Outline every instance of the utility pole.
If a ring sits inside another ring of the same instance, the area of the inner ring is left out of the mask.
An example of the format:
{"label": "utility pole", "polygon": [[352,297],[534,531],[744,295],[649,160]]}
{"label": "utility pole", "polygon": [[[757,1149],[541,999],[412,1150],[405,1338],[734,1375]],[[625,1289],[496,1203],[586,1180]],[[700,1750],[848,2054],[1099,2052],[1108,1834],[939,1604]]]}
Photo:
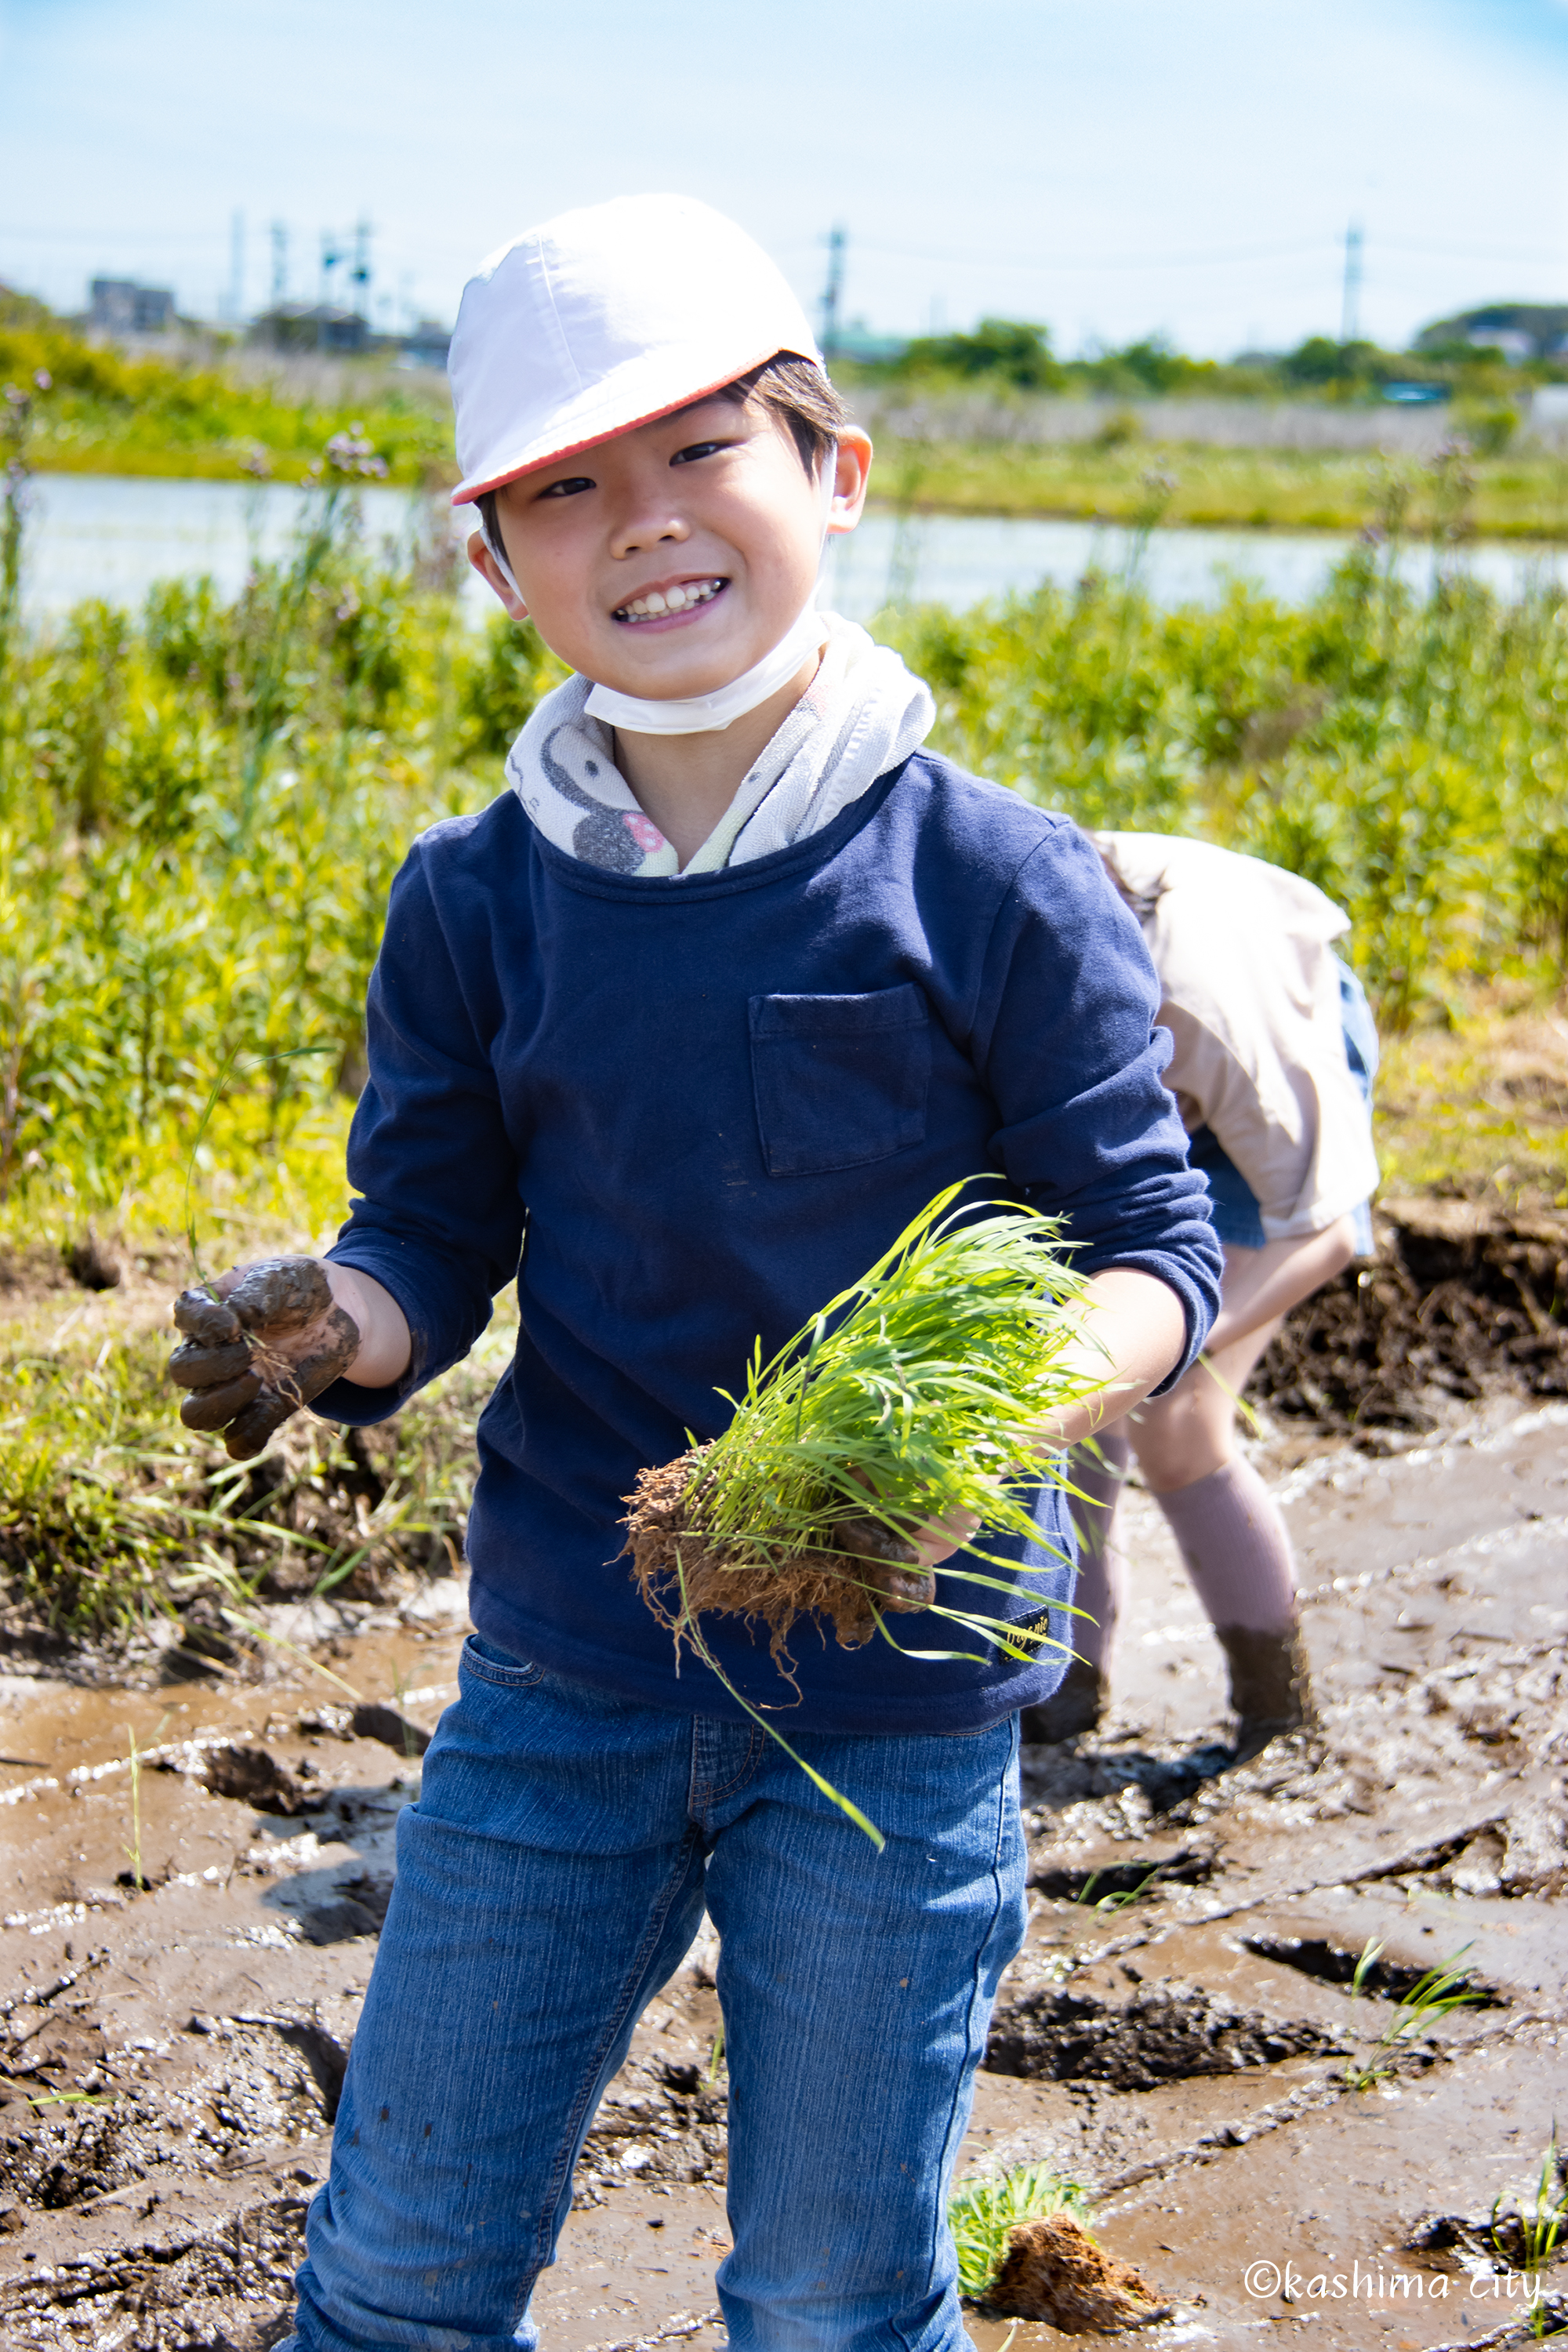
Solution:
{"label": "utility pole", "polygon": [[230,283],[226,307],[230,321],[237,325],[243,318],[245,303],[245,214],[237,207],[231,215]]}
{"label": "utility pole", "polygon": [[847,233],[842,226],[835,226],[827,236],[828,260],[826,280],[821,300],[823,353],[830,362],[836,354],[838,337],[838,311],[842,291]]}
{"label": "utility pole", "polygon": [[362,218],[356,226],[353,258],[351,279],[354,290],[352,299],[352,308],[360,318],[368,318],[368,289],[371,277],[370,257],[370,242],[373,233],[372,225]]}
{"label": "utility pole", "polygon": [[270,305],[275,310],[286,299],[288,278],[288,230],[283,221],[274,220],[270,226],[271,258],[271,284]]}
{"label": "utility pole", "polygon": [[1341,331],[1341,342],[1343,347],[1360,339],[1359,306],[1362,277],[1363,229],[1359,223],[1352,222],[1346,230]]}
{"label": "utility pole", "polygon": [[327,341],[327,313],[331,307],[332,273],[344,257],[334,232],[323,230],[321,234],[321,288],[317,333],[317,348],[323,348]]}

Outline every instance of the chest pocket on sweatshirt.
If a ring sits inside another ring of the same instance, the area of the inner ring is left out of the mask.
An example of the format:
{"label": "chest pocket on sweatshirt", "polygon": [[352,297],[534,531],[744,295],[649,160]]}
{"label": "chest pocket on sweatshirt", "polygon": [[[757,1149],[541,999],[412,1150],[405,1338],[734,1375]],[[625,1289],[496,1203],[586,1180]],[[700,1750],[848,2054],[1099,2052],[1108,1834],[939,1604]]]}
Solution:
{"label": "chest pocket on sweatshirt", "polygon": [[928,1007],[920,988],[906,984],[864,994],[762,995],[750,1000],[751,1054],[755,1099],[764,1160],[770,1173],[776,1176],[819,1174],[875,1161],[920,1142],[925,1136],[931,1056]]}

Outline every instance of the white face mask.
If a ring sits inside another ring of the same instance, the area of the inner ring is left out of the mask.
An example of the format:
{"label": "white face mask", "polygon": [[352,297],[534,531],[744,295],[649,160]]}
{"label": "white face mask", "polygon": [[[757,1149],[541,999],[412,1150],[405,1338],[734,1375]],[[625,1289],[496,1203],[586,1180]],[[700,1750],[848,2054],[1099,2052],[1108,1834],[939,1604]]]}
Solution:
{"label": "white face mask", "polygon": [[[595,682],[584,705],[586,714],[614,728],[646,734],[671,735],[721,730],[775,694],[824,644],[827,629],[816,608],[815,583],[810,597],[784,636],[760,661],[725,686],[703,696],[680,698],[631,697]],[[826,449],[821,463],[821,540],[825,548],[836,487],[837,443]],[[485,528],[485,541],[512,592],[521,596],[503,552]]]}

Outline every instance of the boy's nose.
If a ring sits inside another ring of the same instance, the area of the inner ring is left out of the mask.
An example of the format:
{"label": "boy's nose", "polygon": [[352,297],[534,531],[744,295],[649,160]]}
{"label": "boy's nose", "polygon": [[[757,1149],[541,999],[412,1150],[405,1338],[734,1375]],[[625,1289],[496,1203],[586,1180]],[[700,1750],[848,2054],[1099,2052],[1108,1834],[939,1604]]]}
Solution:
{"label": "boy's nose", "polygon": [[643,551],[658,544],[684,542],[690,535],[690,527],[682,516],[659,506],[647,506],[629,510],[618,520],[612,534],[612,553],[618,557]]}

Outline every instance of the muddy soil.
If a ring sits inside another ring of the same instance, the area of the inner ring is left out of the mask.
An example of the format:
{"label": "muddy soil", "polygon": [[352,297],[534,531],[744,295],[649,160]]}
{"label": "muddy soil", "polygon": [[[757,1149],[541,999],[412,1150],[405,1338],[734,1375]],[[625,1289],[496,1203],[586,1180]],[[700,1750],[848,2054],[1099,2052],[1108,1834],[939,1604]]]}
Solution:
{"label": "muddy soil", "polygon": [[1524,1216],[1469,1200],[1425,1198],[1380,1203],[1375,1259],[1353,1265],[1289,1318],[1256,1373],[1248,1394],[1290,1422],[1348,1435],[1373,1450],[1395,1450],[1457,1421],[1464,1408],[1490,1394],[1520,1391],[1542,1397],[1568,1396],[1568,1215],[1546,1212]]}
{"label": "muddy soil", "polygon": [[[1478,1397],[1457,1395],[1417,1363],[1434,1433],[1391,1423],[1369,1447],[1272,1403],[1258,1449],[1289,1514],[1300,1560],[1305,1632],[1324,1727],[1229,1769],[1222,1659],[1148,1498],[1127,1498],[1135,1596],[1102,1734],[1023,1758],[1032,1877],[1029,1939],[1004,1985],[960,2171],[1043,2160],[1092,2192],[1094,2231],[1172,2310],[1136,2340],[1239,2347],[1277,2328],[1333,2351],[1529,2340],[1521,2242],[1492,2211],[1531,2195],[1555,2118],[1568,2120],[1568,1402],[1530,1396],[1489,1360]],[[416,1796],[422,1747],[454,1685],[464,1596],[449,1575],[379,1600],[274,1605],[275,1644],[258,1660],[142,1662],[139,1687],[69,1685],[38,1668],[0,1678],[0,2346],[262,2348],[283,2334],[307,2203],[326,2173],[335,2102],[386,1903],[397,1811]],[[587,2142],[559,2259],[535,2296],[543,2343],[571,2352],[721,2343],[713,2276],[725,2247],[725,2104],[712,1940],[707,1934],[644,2018]],[[1423,1972],[1458,1952],[1477,2001],[1434,2018],[1409,2005]],[[1025,2320],[1014,2351],[1087,2339]],[[973,2312],[974,2342],[998,2352],[1012,2321]],[[1568,2258],[1542,2281],[1568,2319]],[[1355,1964],[1371,1942],[1383,1948],[1355,1991]]]}

